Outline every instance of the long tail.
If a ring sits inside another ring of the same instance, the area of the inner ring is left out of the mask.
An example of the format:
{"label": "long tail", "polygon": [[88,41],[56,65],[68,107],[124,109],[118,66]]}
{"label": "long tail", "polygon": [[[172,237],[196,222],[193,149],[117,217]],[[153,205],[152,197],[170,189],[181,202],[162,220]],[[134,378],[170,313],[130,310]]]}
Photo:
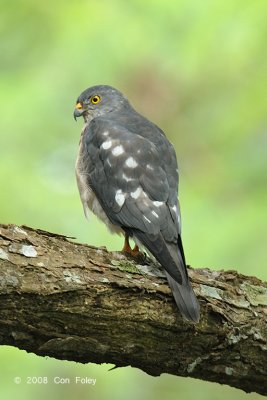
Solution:
{"label": "long tail", "polygon": [[198,301],[195,295],[189,282],[187,285],[180,285],[165,271],[169,285],[171,289],[176,303],[180,311],[184,316],[185,318],[194,322],[198,322],[200,317],[200,309]]}
{"label": "long tail", "polygon": [[168,282],[173,294],[176,303],[180,311],[184,316],[185,318],[194,322],[198,322],[200,317],[200,309],[198,301],[194,293],[189,280],[181,241],[177,244],[166,243],[161,234],[159,235],[152,235],[136,230],[131,232],[136,238],[142,242],[145,247],[149,250],[160,263],[165,270]]}
{"label": "long tail", "polygon": [[182,276],[182,284],[178,283],[167,271],[165,271],[169,285],[171,289],[176,303],[181,313],[189,320],[196,322],[198,322],[200,317],[200,308],[199,303],[192,288],[187,272],[187,268],[185,262],[184,255],[181,242],[180,244],[181,250],[175,245],[171,244],[167,244],[167,247],[171,256],[175,262],[176,265],[179,271]]}

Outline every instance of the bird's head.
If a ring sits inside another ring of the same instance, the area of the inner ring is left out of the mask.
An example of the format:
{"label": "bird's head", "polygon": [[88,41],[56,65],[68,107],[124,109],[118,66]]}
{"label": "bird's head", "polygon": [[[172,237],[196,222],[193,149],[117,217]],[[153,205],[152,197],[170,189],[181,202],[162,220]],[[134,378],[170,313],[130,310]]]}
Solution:
{"label": "bird's head", "polygon": [[98,117],[119,109],[123,107],[124,105],[129,104],[127,99],[123,95],[123,94],[116,89],[110,86],[104,85],[97,85],[99,86],[94,86],[87,89],[81,93],[77,100],[74,112],[74,117],[75,119],[83,115],[85,122],[90,122],[93,118]]}

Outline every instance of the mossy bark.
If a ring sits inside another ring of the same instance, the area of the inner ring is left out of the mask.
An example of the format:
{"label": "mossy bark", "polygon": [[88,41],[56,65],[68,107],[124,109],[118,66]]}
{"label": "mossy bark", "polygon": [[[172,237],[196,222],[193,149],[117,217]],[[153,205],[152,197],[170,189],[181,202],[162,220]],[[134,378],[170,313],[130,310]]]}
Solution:
{"label": "mossy bark", "polygon": [[226,384],[249,392],[253,391],[267,396],[267,284],[254,277],[243,276],[234,271],[212,271],[206,268],[188,271],[201,305],[201,321],[196,325],[183,320],[177,309],[163,274],[151,261],[144,265],[139,265],[117,252],[109,252],[104,248],[98,248],[73,242],[62,236],[26,227],[0,225],[0,344],[14,346],[42,356],[47,356],[84,363],[113,363],[120,367],[130,365],[155,376],[165,373],[202,379]]}

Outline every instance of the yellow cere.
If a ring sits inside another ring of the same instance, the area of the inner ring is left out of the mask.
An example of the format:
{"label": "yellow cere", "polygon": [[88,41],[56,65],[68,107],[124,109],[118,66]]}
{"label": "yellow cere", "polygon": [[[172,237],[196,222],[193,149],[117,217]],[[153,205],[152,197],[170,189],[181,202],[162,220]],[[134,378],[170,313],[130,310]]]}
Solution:
{"label": "yellow cere", "polygon": [[82,109],[83,106],[82,105],[80,102],[78,102],[75,107],[77,109]]}

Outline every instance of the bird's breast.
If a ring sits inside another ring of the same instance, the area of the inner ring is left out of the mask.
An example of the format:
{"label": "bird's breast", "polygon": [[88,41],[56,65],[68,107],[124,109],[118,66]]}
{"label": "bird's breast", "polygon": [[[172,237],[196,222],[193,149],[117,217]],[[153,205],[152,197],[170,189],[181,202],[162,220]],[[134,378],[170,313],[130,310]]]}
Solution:
{"label": "bird's breast", "polygon": [[89,211],[93,212],[98,218],[104,222],[112,233],[122,233],[122,230],[120,226],[115,225],[110,221],[98,200],[90,184],[89,176],[90,166],[90,158],[84,147],[83,140],[83,130],[80,141],[78,154],[76,162],[76,178],[80,196],[83,205],[84,213],[87,219],[89,216]]}

